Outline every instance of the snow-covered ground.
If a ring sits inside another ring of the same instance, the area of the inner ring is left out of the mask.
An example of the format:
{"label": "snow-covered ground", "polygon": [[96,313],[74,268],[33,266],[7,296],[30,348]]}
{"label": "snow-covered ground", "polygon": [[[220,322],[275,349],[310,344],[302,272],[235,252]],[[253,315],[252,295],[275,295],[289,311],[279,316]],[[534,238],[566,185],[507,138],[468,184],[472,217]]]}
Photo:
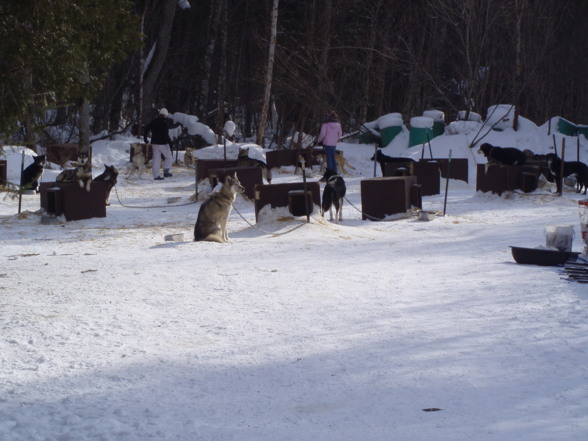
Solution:
{"label": "snow-covered ground", "polygon": [[[0,437],[3,441],[170,440],[242,441],[279,440],[485,440],[588,440],[588,286],[567,281],[559,268],[515,264],[509,246],[543,246],[546,224],[575,225],[574,251],[582,251],[577,201],[586,197],[569,191],[559,198],[546,186],[530,194],[511,193],[500,196],[475,192],[475,163],[485,160],[466,146],[474,133],[454,127],[452,134],[433,139],[432,150],[437,157],[468,157],[471,166],[470,182],[449,181],[446,214],[428,222],[409,217],[383,222],[361,221],[360,180],[373,176],[373,145],[339,144],[355,171],[346,175],[348,196],[341,225],[323,221],[315,211],[309,224],[305,218],[291,218],[286,209],[265,210],[256,225],[252,202],[239,197],[229,223],[230,244],[191,242],[200,201],[193,204],[194,170],[180,165],[173,167],[174,177],[164,181],[126,179],[122,170],[105,218],[41,225],[39,195],[23,195],[21,215],[16,200],[0,198]],[[483,142],[529,148],[541,154],[554,149],[544,127],[491,133]],[[128,159],[128,139],[93,144],[95,175],[107,164],[122,167]],[[403,132],[384,153],[420,157],[421,147],[406,149],[407,134]],[[424,197],[424,209],[443,211],[445,180],[440,195]],[[302,180],[291,167],[273,171],[276,183]],[[18,183],[19,151],[9,149],[9,179]],[[221,147],[199,151],[200,157],[223,157]],[[184,242],[165,242],[167,234],[184,234]],[[588,143],[582,137],[581,160],[588,162]],[[53,181],[59,169],[44,172],[43,181]],[[237,145],[229,145],[229,155],[236,157]],[[308,178],[318,180],[317,169]],[[169,197],[182,198],[168,205]],[[211,190],[202,184],[202,195]]]}

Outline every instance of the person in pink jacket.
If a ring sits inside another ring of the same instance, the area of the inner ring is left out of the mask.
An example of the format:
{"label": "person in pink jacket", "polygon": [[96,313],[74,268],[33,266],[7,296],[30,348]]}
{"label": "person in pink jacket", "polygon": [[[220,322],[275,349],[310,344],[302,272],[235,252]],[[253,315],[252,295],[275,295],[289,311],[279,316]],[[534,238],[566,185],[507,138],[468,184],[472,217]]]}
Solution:
{"label": "person in pink jacket", "polygon": [[338,173],[335,157],[337,144],[342,135],[342,129],[336,112],[331,110],[327,113],[325,121],[322,123],[319,135],[317,139],[317,145],[322,143],[326,158],[327,164],[327,169],[324,176],[334,175]]}

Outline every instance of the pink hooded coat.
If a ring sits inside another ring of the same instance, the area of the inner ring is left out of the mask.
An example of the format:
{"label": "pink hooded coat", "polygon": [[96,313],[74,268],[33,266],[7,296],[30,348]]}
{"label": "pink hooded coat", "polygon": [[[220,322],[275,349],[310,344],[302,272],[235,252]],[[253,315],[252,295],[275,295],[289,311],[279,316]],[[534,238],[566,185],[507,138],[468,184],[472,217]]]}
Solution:
{"label": "pink hooded coat", "polygon": [[337,121],[330,121],[322,124],[319,136],[316,143],[321,143],[328,146],[336,146],[338,142],[342,135],[342,131],[341,124]]}

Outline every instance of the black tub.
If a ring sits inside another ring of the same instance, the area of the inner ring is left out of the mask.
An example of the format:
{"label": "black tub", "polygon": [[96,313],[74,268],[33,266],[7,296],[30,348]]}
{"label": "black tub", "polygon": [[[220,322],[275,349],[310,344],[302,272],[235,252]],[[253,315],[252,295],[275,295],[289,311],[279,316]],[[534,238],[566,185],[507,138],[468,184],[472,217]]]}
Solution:
{"label": "black tub", "polygon": [[572,252],[535,248],[527,248],[511,246],[512,254],[515,261],[520,264],[530,264],[546,266],[555,266],[562,265],[568,260],[577,258],[579,254],[578,252]]}

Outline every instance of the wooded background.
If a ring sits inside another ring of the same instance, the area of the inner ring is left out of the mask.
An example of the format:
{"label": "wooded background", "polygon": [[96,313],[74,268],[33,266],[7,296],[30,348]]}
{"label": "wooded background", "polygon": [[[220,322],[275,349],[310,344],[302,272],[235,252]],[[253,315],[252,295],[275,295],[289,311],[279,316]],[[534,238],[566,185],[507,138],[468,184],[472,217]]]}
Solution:
{"label": "wooded background", "polygon": [[[279,0],[276,44],[271,87],[271,103],[265,132],[266,142],[275,147],[287,147],[285,139],[296,131],[315,134],[327,108],[337,110],[346,132],[356,130],[365,122],[391,112],[401,112],[406,120],[431,108],[445,111],[447,121],[455,120],[458,111],[469,110],[485,115],[488,105],[515,104],[517,112],[539,124],[556,115],[577,123],[588,124],[588,0]],[[161,108],[195,115],[219,134],[227,119],[237,122],[239,137],[253,139],[259,123],[267,75],[273,0],[189,0],[190,9],[182,9],[177,0],[107,0],[110,9],[81,31],[98,29],[107,22],[119,21],[116,29],[97,35],[105,39],[126,35],[118,47],[125,52],[95,75],[99,85],[84,97],[91,103],[91,133],[110,133],[130,128],[134,133]],[[46,107],[61,109],[43,118],[43,142],[52,142],[49,127],[79,117],[79,102],[59,93]],[[57,1],[7,0],[5,5],[27,3],[35,10],[52,6]],[[82,15],[89,17],[103,2],[76,2]],[[0,6],[0,13],[11,14],[7,6]],[[6,43],[0,29],[0,47]],[[37,57],[45,57],[47,52],[37,51]],[[76,39],[70,39],[67,44],[76,46]],[[48,91],[56,89],[45,81]],[[36,99],[37,118],[41,113]],[[10,37],[10,27],[3,29]]]}

